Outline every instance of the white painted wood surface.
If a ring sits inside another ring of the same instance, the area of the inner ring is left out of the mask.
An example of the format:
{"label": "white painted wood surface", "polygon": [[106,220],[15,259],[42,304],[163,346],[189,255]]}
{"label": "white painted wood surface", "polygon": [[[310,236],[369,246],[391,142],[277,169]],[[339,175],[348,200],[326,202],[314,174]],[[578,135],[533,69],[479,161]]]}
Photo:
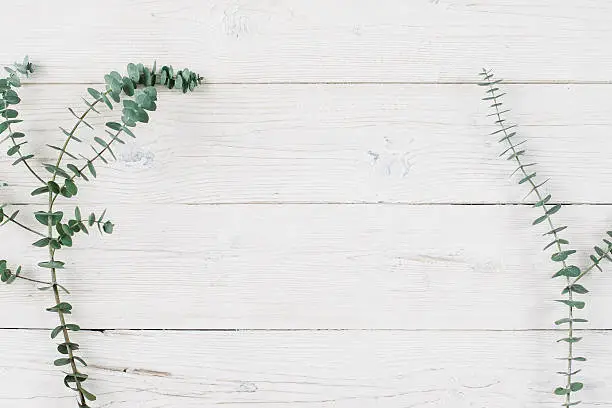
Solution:
{"label": "white painted wood surface", "polygon": [[[88,329],[76,336],[90,364],[91,388],[101,397],[96,407],[357,407],[543,407],[560,402],[552,393],[563,347],[555,343],[554,322],[564,310],[552,301],[560,290],[549,277],[556,271],[541,248],[548,242],[529,223],[538,214],[522,202],[523,192],[509,176],[512,166],[501,160],[475,79],[485,65],[509,80],[507,101],[542,175],[552,178],[547,187],[558,202],[568,204],[556,218],[572,226],[567,235],[585,265],[588,251],[612,225],[610,146],[612,98],[611,5],[600,1],[369,1],[271,0],[66,2],[35,1],[13,4],[2,28],[11,35],[0,53],[0,64],[29,54],[39,69],[22,90],[23,129],[29,136],[32,150],[46,158],[44,145],[61,139],[57,126],[72,123],[65,106],[78,106],[88,84],[100,84],[104,73],[134,60],[187,65],[206,76],[209,83],[188,97],[161,91],[159,107],[148,126],[139,127],[137,140],[118,150],[119,161],[99,170],[99,181],[82,187],[78,200],[83,209],[107,209],[118,227],[112,237],[87,237],[65,253],[68,268],[60,277],[73,292],[74,319]],[[1,407],[60,408],[76,406],[52,363],[56,352],[47,330],[55,325],[54,316],[43,311],[53,300],[30,283],[0,286]],[[612,271],[588,277],[589,303],[582,315],[591,321],[579,349],[591,360],[584,365],[585,406],[610,406]],[[33,240],[29,233],[7,226],[0,230],[3,258],[22,263],[29,276],[46,279],[36,266],[42,251],[27,245]],[[43,203],[28,195],[34,184],[0,152],[0,179],[11,182],[0,198],[29,214]],[[101,124],[118,113],[106,112],[91,123]]]}

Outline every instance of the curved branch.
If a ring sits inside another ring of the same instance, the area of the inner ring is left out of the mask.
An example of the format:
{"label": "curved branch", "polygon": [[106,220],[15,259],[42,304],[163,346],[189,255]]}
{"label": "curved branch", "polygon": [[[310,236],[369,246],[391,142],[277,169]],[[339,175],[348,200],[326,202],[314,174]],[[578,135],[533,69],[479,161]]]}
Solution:
{"label": "curved branch", "polygon": [[[525,170],[529,165],[522,164],[521,157],[526,151],[517,149],[518,145],[525,143],[514,144],[512,140],[516,133],[514,131],[508,132],[517,125],[505,125],[506,120],[502,118],[503,113],[500,108],[502,104],[499,98],[505,94],[498,93],[499,89],[493,86],[502,80],[492,80],[493,75],[484,68],[481,74],[484,78],[482,85],[488,88],[488,96],[482,99],[492,102],[491,107],[494,111],[492,115],[498,119],[494,122],[501,128],[492,134],[502,134],[501,142],[507,142],[508,148],[501,155],[510,154],[508,159],[516,162],[518,166],[517,170],[523,175],[519,184],[528,183],[531,187],[529,194],[535,193],[538,199],[536,206],[541,206],[545,214],[536,220],[534,224],[546,221],[551,229],[550,233],[554,238],[553,244],[557,247],[558,251],[556,255],[564,253],[560,244],[568,242],[559,238],[558,233],[561,229],[555,227],[550,216],[559,210],[560,205],[549,207],[548,203],[550,196],[544,198],[540,191],[540,187],[546,182],[536,184],[536,173],[529,173]],[[574,391],[572,380],[574,374],[573,367],[573,344],[575,340],[573,336],[574,324],[573,310],[574,306],[572,283],[569,275],[566,275],[568,300],[568,318],[562,320],[568,324],[568,346],[567,371],[564,373],[567,377],[566,387],[560,389],[565,395],[565,406],[575,405],[571,403],[571,396]],[[561,260],[563,267],[562,271],[567,270],[568,266],[565,260],[568,256],[563,256]],[[553,254],[553,260],[560,260],[555,258]]]}

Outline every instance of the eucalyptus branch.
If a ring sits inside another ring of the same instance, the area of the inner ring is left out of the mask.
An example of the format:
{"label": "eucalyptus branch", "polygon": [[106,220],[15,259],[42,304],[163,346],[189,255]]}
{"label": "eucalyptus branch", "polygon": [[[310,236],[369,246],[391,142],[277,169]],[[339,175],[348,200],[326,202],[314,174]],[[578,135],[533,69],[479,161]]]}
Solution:
{"label": "eucalyptus branch", "polygon": [[[594,268],[598,268],[601,272],[602,268],[598,265],[605,259],[612,262],[612,256],[611,258],[612,248],[612,242],[607,239],[603,240],[606,245],[606,249],[596,246],[594,248],[596,255],[589,255],[592,262],[588,267],[581,271],[581,273],[574,279],[573,284],[574,284],[578,281]],[[612,231],[608,231],[607,233],[610,238],[612,238]]]}
{"label": "eucalyptus branch", "polygon": [[[559,233],[568,227],[555,227],[551,217],[561,209],[561,204],[551,205],[551,194],[544,196],[541,192],[541,188],[548,180],[540,183],[536,182],[536,172],[532,172],[531,168],[535,163],[523,164],[522,159],[527,151],[521,147],[526,142],[514,143],[516,136],[516,125],[509,125],[503,115],[510,110],[501,110],[502,103],[501,99],[505,94],[501,93],[498,87],[501,80],[494,80],[491,72],[483,69],[482,74],[483,82],[478,84],[487,88],[486,95],[483,100],[490,102],[493,113],[489,115],[496,119],[494,123],[500,128],[491,135],[501,135],[499,142],[508,146],[501,156],[508,155],[507,159],[515,162],[518,166],[513,174],[518,173],[522,175],[519,184],[527,183],[531,188],[526,198],[533,193],[538,197],[534,207],[541,207],[544,213],[533,222],[533,226],[546,221],[551,230],[543,235],[552,235],[553,239],[544,249],[555,247],[557,251],[550,256],[552,261],[561,263],[562,267],[552,278],[565,277],[567,282],[561,294],[567,294],[567,299],[556,300],[568,306],[568,317],[555,321],[556,325],[568,324],[568,336],[559,340],[568,343],[568,356],[562,359],[567,361],[566,371],[559,373],[566,377],[565,386],[556,388],[553,393],[565,396],[565,401],[563,405],[567,407],[576,405],[581,402],[571,402],[572,394],[582,389],[584,385],[580,382],[574,382],[572,377],[581,370],[573,370],[573,361],[586,361],[585,357],[574,357],[574,344],[580,341],[581,337],[574,337],[574,323],[588,322],[584,319],[574,318],[574,309],[584,309],[585,301],[578,301],[574,299],[574,294],[584,294],[589,291],[583,286],[576,283],[581,275],[581,269],[574,265],[568,265],[566,260],[577,251],[573,250],[564,250],[561,245],[568,245],[569,241],[559,237]],[[570,278],[576,278],[573,282]]]}
{"label": "eucalyptus branch", "polygon": [[29,61],[27,55],[22,62],[13,64],[13,68],[5,67],[9,75],[7,78],[0,79],[0,92],[3,96],[0,100],[0,108],[1,114],[5,121],[0,124],[0,134],[7,130],[9,134],[3,141],[7,139],[11,139],[12,145],[6,153],[10,156],[16,154],[20,157],[12,163],[15,165],[23,163],[31,174],[42,183],[46,182],[33,170],[28,161],[35,156],[31,154],[23,155],[20,148],[28,142],[17,142],[26,136],[20,132],[13,132],[11,125],[15,123],[21,122],[21,120],[17,119],[18,113],[15,109],[9,109],[9,105],[18,105],[21,101],[17,93],[13,88],[17,88],[21,86],[21,82],[19,74],[26,76],[33,72],[33,66]]}
{"label": "eucalyptus branch", "polygon": [[[75,138],[75,133],[80,124],[85,123],[85,118],[91,111],[95,111],[95,105],[101,100],[95,100],[92,104],[88,104],[88,108],[81,116],[77,116],[77,121],[71,130],[67,135],[67,137],[63,145],[60,150],[55,166],[56,168],[54,172],[53,171],[52,181],[55,181],[57,174],[57,170],[66,152],[67,147],[70,141]],[[86,124],[90,127],[92,125]],[[69,111],[73,112],[72,110]]]}
{"label": "eucalyptus branch", "polygon": [[[60,289],[70,293],[59,282],[58,276],[66,264],[57,258],[57,251],[65,247],[72,247],[78,233],[88,234],[88,227],[96,226],[102,234],[112,234],[115,225],[106,218],[106,209],[99,216],[92,212],[87,218],[83,217],[78,206],[74,207],[74,218],[64,220],[64,213],[53,208],[59,196],[69,199],[78,195],[77,180],[89,181],[89,177],[97,178],[97,173],[94,165],[98,160],[108,163],[107,154],[116,159],[112,147],[116,143],[125,143],[119,138],[123,133],[135,138],[131,129],[139,123],[149,122],[149,112],[156,110],[157,91],[154,86],[162,85],[171,89],[178,88],[184,93],[194,90],[203,78],[187,69],[180,70],[175,73],[171,66],[163,66],[158,74],[154,63],[152,70],[140,64],[127,64],[128,76],[121,76],[116,70],[105,76],[106,89],[100,91],[89,87],[88,92],[94,101],[83,100],[87,107],[80,116],[68,108],[77,120],[70,131],[61,129],[66,138],[61,146],[47,145],[59,153],[54,164],[43,164],[44,169],[51,174],[47,182],[40,178],[44,185],[31,192],[32,196],[47,194],[46,210],[34,212],[35,219],[47,228],[47,234],[39,233],[15,220],[17,212],[10,216],[11,221],[42,237],[31,245],[48,249],[48,259],[38,263],[39,267],[50,270],[51,282],[45,282],[19,276],[20,266],[14,274],[6,268],[6,262],[0,264],[3,280],[10,281],[20,278],[45,285],[44,289],[52,289],[55,305],[46,310],[58,314],[59,325],[50,332],[52,338],[62,335],[63,343],[59,344],[58,350],[63,356],[54,361],[55,366],[68,366],[70,371],[64,378],[64,384],[76,392],[79,408],[87,408],[89,401],[95,401],[96,397],[83,386],[88,377],[81,370],[80,365],[86,366],[85,360],[77,355],[80,346],[71,340],[71,332],[80,331],[79,325],[67,323],[67,315],[71,314],[72,305],[61,298]],[[123,104],[121,122],[106,122],[110,139],[105,139],[97,136],[93,138],[95,155],[90,158],[80,155],[86,162],[80,166],[73,163],[64,164],[67,158],[78,161],[78,157],[67,151],[71,141],[82,142],[76,135],[79,126],[83,124],[94,129],[85,119],[92,112],[99,113],[95,106],[102,102],[110,109],[121,100]],[[15,122],[7,119],[12,115],[0,105],[0,112],[7,120],[0,124],[0,130]],[[0,81],[0,91],[5,100],[7,95],[12,96],[10,87],[3,88]],[[21,156],[15,163],[23,161],[27,165],[28,156]],[[19,146],[9,149],[10,154],[19,153]],[[11,132],[10,136],[14,143],[19,134]],[[28,72],[33,71],[30,62]]]}

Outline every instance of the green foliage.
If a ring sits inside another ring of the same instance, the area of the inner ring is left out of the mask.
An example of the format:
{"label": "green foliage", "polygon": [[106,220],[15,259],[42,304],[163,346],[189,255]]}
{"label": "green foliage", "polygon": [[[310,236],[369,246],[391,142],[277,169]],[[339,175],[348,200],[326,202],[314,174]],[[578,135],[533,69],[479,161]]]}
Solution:
{"label": "green foliage", "polygon": [[[12,223],[29,231],[38,237],[31,245],[38,248],[46,248],[49,256],[37,265],[50,272],[51,280],[47,282],[21,276],[22,269],[19,265],[14,271],[9,268],[6,260],[0,260],[0,280],[8,284],[19,278],[42,285],[39,289],[52,291],[56,303],[45,310],[58,315],[59,325],[51,331],[51,338],[63,338],[57,349],[62,356],[54,361],[54,366],[69,367],[63,383],[78,394],[78,407],[88,408],[88,401],[95,401],[97,397],[82,386],[89,376],[79,371],[79,366],[87,366],[85,360],[76,354],[80,346],[70,340],[70,333],[79,331],[81,326],[66,322],[66,316],[72,313],[73,305],[60,299],[60,290],[69,295],[68,290],[58,282],[58,273],[66,267],[66,263],[56,258],[56,252],[65,247],[72,247],[79,233],[89,234],[89,228],[96,227],[101,234],[113,234],[115,225],[106,216],[106,209],[97,215],[94,211],[85,216],[79,207],[74,206],[74,217],[53,209],[58,199],[72,199],[79,194],[78,182],[87,182],[98,176],[97,164],[116,158],[113,148],[118,144],[124,144],[123,136],[136,137],[132,129],[139,123],[149,123],[150,113],[156,110],[157,93],[156,86],[164,86],[170,89],[178,89],[184,93],[193,91],[204,79],[187,68],[175,72],[171,66],[163,66],[158,72],[155,63],[151,69],[141,64],[127,64],[127,77],[113,71],[104,76],[104,89],[87,88],[90,99],[82,98],[85,106],[81,114],[69,107],[69,112],[77,119],[70,131],[59,127],[66,139],[61,146],[47,144],[51,151],[57,153],[57,160],[52,163],[43,163],[42,168],[47,172],[47,178],[41,177],[31,164],[36,155],[24,152],[27,143],[25,133],[14,131],[12,126],[20,123],[19,114],[15,107],[21,102],[17,90],[21,85],[21,75],[27,76],[35,70],[27,57],[21,62],[5,68],[9,76],[0,80],[0,138],[0,143],[8,141],[7,154],[16,157],[12,165],[23,165],[41,185],[31,191],[32,196],[47,195],[48,203],[45,209],[34,212],[34,219],[44,227],[42,232],[22,224],[18,219],[19,211],[6,212],[4,204],[0,205],[0,226]],[[94,153],[89,157],[72,153],[69,148],[71,142],[84,143],[76,134],[82,125],[95,129],[86,119],[90,114],[99,114],[102,103],[112,110],[115,104],[121,104],[121,120],[106,123],[103,135],[94,136],[89,144]],[[7,183],[0,183],[1,188]]]}
{"label": "green foliage", "polygon": [[[584,387],[583,383],[573,381],[574,376],[581,370],[574,370],[573,362],[587,360],[582,357],[574,357],[574,344],[579,342],[582,338],[573,335],[576,323],[587,323],[586,319],[574,318],[575,311],[584,308],[586,304],[583,300],[576,300],[577,295],[583,295],[589,292],[583,285],[576,283],[595,267],[601,270],[600,264],[604,259],[611,261],[612,242],[604,238],[605,247],[594,246],[594,254],[590,255],[591,264],[583,269],[568,263],[569,258],[576,254],[575,250],[566,248],[569,244],[568,240],[560,237],[560,233],[566,230],[566,226],[556,227],[553,221],[553,216],[562,208],[561,204],[551,204],[552,195],[542,193],[542,187],[548,180],[538,182],[536,172],[531,170],[536,163],[522,161],[526,158],[525,140],[519,142],[515,124],[510,124],[504,116],[510,110],[503,108],[502,98],[505,94],[501,92],[499,86],[501,80],[495,79],[491,71],[484,70],[480,73],[482,81],[479,85],[485,88],[485,96],[483,100],[490,104],[491,114],[498,129],[490,134],[498,137],[498,142],[504,145],[504,151],[500,154],[516,164],[516,168],[512,174],[519,174],[518,185],[526,184],[530,188],[526,198],[535,194],[536,200],[532,207],[541,209],[542,213],[531,223],[534,225],[545,224],[549,230],[543,235],[551,235],[554,239],[544,247],[544,251],[552,249],[551,260],[556,263],[561,263],[562,268],[552,275],[553,278],[564,278],[564,287],[561,294],[568,295],[566,299],[554,300],[567,307],[567,316],[554,322],[556,326],[564,325],[567,329],[567,336],[557,341],[567,343],[568,351],[568,356],[562,359],[567,361],[566,370],[558,373],[564,376],[565,386],[554,388],[554,394],[564,396],[563,407],[578,405],[580,401],[572,402],[572,395]],[[612,239],[612,231],[607,231],[608,236]]]}

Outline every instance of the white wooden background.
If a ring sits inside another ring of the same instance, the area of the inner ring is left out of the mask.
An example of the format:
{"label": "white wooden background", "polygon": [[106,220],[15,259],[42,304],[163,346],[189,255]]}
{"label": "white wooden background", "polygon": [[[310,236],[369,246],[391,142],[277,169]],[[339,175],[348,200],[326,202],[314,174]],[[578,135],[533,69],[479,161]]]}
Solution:
{"label": "white wooden background", "polygon": [[[141,127],[136,141],[120,149],[118,161],[99,171],[99,181],[83,186],[78,199],[82,208],[108,209],[117,226],[114,236],[86,238],[65,254],[69,267],[60,278],[73,291],[74,319],[90,330],[75,335],[91,365],[91,389],[100,397],[96,407],[128,408],[197,407],[484,407],[549,407],[560,402],[552,393],[564,346],[555,344],[554,320],[564,315],[563,307],[552,302],[560,290],[550,278],[553,266],[540,249],[546,242],[530,224],[535,212],[521,201],[524,193],[508,176],[512,166],[500,159],[478,86],[473,85],[482,66],[491,67],[507,79],[508,103],[541,173],[553,178],[547,186],[558,202],[570,204],[556,218],[573,226],[568,235],[578,249],[589,250],[612,224],[611,140],[612,134],[612,3],[602,1],[518,0],[287,0],[13,1],[2,23],[5,34],[0,59],[4,65],[28,53],[39,69],[22,90],[24,125],[33,149],[44,157],[44,144],[62,138],[57,126],[72,123],[65,106],[78,106],[88,84],[100,84],[104,73],[133,61],[190,66],[209,80],[191,96],[162,92],[150,125]],[[51,363],[57,354],[48,334],[57,317],[42,310],[53,302],[29,283],[0,286],[0,407],[59,408],[76,406]],[[592,321],[579,348],[591,359],[584,367],[584,406],[612,406],[612,297],[611,272],[585,278],[591,291],[584,315]],[[47,278],[35,265],[44,252],[30,246],[29,233],[7,226],[0,231],[1,256],[23,264],[31,277]],[[1,197],[29,213],[42,204],[28,195],[34,184],[2,152],[0,177],[13,185]]]}

